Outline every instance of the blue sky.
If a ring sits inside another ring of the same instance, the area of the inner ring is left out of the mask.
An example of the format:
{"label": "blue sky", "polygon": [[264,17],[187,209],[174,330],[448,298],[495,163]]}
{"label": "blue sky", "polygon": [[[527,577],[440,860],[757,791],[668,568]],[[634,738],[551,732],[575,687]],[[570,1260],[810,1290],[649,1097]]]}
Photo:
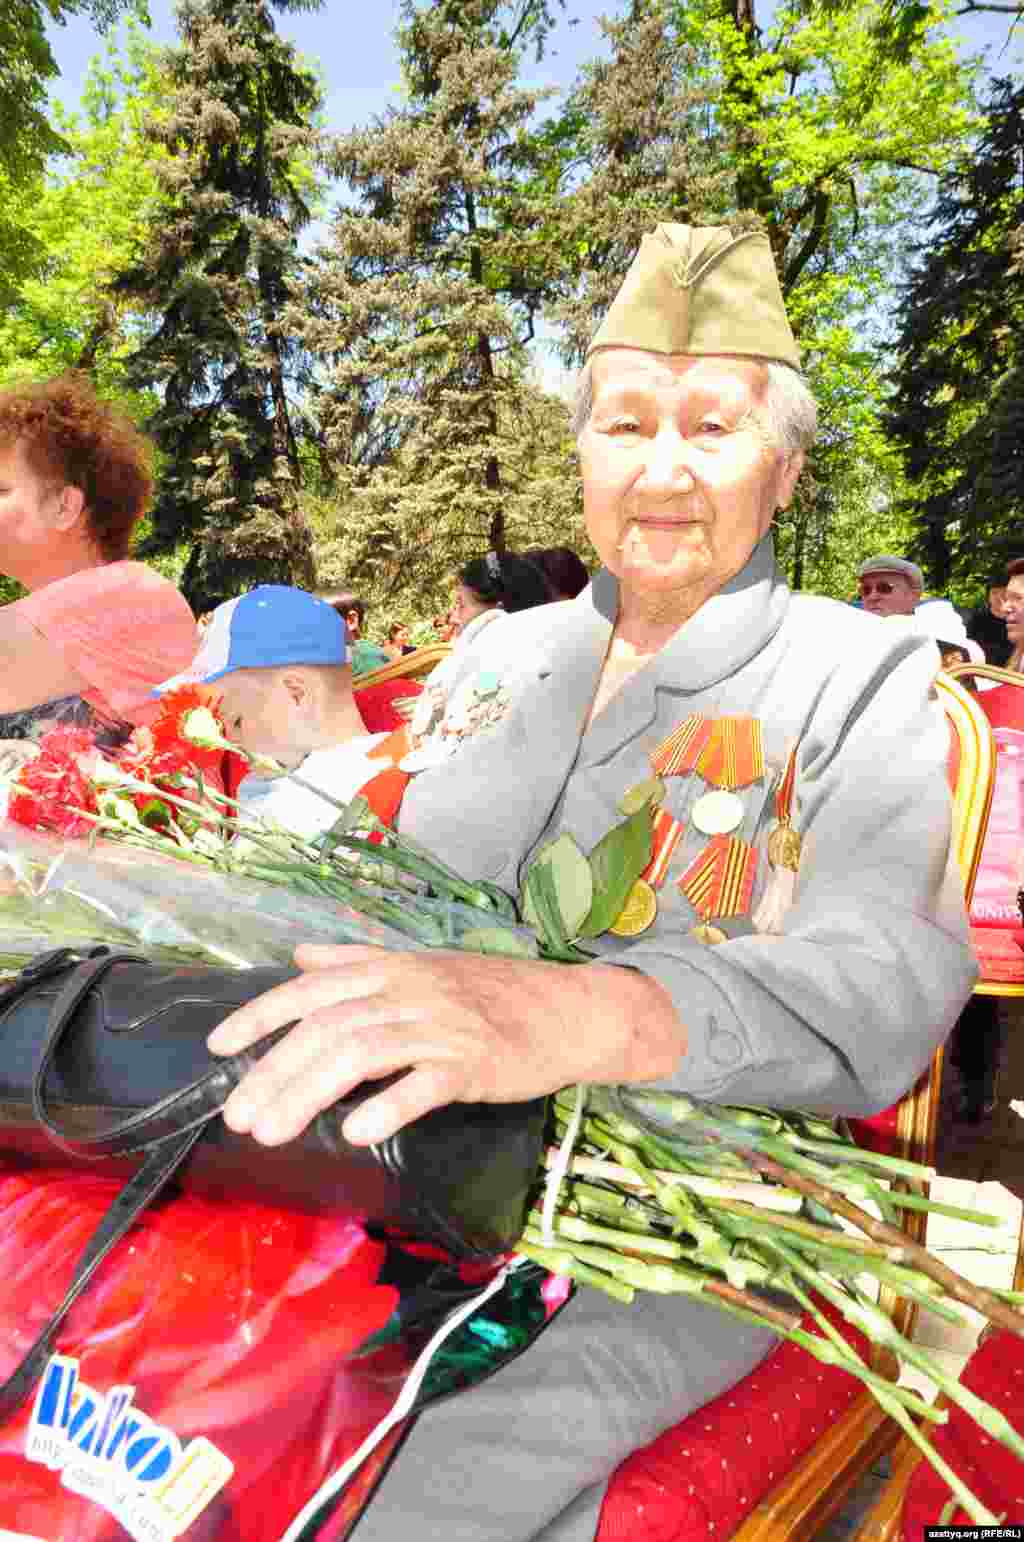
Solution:
{"label": "blue sky", "polygon": [[[279,31],[321,67],[326,87],[325,117],[328,128],[339,132],[361,125],[395,101],[400,78],[397,49],[393,35],[400,13],[399,0],[329,0],[319,13],[274,15]],[[566,86],[572,81],[580,64],[600,51],[601,41],[597,18],[616,9],[615,0],[570,0],[569,11],[552,38],[548,53],[534,73],[526,72],[529,85]],[[69,106],[76,105],[90,60],[103,49],[103,42],[88,19],[80,17],[49,31],[51,46],[62,74],[52,93]],[[174,0],[149,0],[154,41],[174,42]],[[571,26],[567,18],[570,13],[577,23]]]}
{"label": "blue sky", "polygon": [[[328,127],[339,132],[363,124],[394,101],[399,81],[398,54],[393,35],[400,8],[399,0],[328,0],[320,13],[277,15],[279,30],[305,54],[319,62],[326,84],[325,116]],[[603,46],[597,17],[621,9],[615,0],[569,0],[568,12],[553,35],[548,53],[528,84],[566,86],[572,81],[581,63],[597,54]],[[76,104],[90,60],[104,47],[90,21],[79,17],[62,27],[50,28],[50,42],[62,74],[52,92],[69,106]],[[1012,58],[1020,67],[1024,46],[1019,28],[1017,46],[1004,50],[1008,29],[1006,16],[980,15],[961,18],[955,26],[973,52],[987,46],[990,68],[996,72],[1007,70]],[[154,40],[167,43],[175,40],[173,0],[149,0]],[[767,18],[771,4],[758,10]]]}

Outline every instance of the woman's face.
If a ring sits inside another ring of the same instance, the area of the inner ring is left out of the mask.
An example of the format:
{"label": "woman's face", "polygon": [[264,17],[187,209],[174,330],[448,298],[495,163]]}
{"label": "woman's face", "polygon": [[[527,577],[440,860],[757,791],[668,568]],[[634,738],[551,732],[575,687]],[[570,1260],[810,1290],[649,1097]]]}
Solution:
{"label": "woman's face", "polygon": [[449,618],[459,632],[472,620],[486,610],[496,608],[492,605],[485,603],[470,589],[461,583],[457,583],[453,603]]}
{"label": "woman's face", "polygon": [[30,465],[20,444],[14,443],[0,447],[0,550],[3,554],[3,571],[10,576],[23,581],[31,574],[38,560],[39,550],[53,540],[61,507],[61,488],[40,476]]}
{"label": "woman's face", "polygon": [[1008,638],[1016,649],[1024,645],[1024,574],[1012,576],[1006,587],[1003,613],[1007,628]]}

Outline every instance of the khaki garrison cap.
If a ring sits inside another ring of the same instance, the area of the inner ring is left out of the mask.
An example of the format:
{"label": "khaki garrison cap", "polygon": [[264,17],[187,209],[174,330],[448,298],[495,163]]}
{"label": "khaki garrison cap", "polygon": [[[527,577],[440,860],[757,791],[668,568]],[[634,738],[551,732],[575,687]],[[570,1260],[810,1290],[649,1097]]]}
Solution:
{"label": "khaki garrison cap", "polygon": [[734,355],[784,363],[800,369],[799,353],[789,325],[768,238],[761,232],[735,234],[727,227],[695,227],[674,223],[660,223],[652,233],[643,237],[639,251],[588,350],[588,359],[598,348],[627,347],[664,354],[705,355]]}

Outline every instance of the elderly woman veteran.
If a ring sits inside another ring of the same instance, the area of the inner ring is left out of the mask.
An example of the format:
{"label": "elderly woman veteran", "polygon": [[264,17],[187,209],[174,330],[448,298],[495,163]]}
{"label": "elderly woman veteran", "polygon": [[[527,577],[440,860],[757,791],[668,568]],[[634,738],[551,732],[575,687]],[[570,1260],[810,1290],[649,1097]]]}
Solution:
{"label": "elderly woman veteran", "polygon": [[[241,1083],[226,1106],[227,1122],[270,1144],[288,1139],[322,1108],[365,1079],[407,1071],[348,1120],[351,1138],[370,1143],[442,1102],[523,1099],[568,1084],[650,1082],[717,1099],[858,1114],[886,1107],[910,1085],[951,1027],[975,977],[958,877],[950,857],[945,723],[930,690],[937,663],[935,644],[833,601],[792,595],[776,569],[769,527],[792,493],[815,422],[765,237],[663,224],[644,243],[588,354],[579,435],[587,530],[605,566],[578,599],[518,614],[490,627],[461,661],[462,678],[508,699],[504,718],[469,736],[453,760],[412,780],[399,822],[460,870],[515,888],[523,862],[539,844],[566,830],[589,850],[618,818],[622,795],[658,770],[665,784],[651,926],[636,937],[604,936],[595,964],[575,967],[427,953],[410,956],[357,948],[300,950],[301,977],[244,1008],[211,1036],[215,1051],[235,1051],[295,1018],[298,1023]],[[475,1390],[424,1413],[357,1529],[358,1542],[390,1542],[415,1530],[461,1542],[592,1539],[607,1477],[625,1454],[751,1370],[771,1338],[683,1298],[646,1298],[627,1310],[581,1290],[531,1351]],[[767,849],[781,815],[802,848],[796,883],[780,884]]]}

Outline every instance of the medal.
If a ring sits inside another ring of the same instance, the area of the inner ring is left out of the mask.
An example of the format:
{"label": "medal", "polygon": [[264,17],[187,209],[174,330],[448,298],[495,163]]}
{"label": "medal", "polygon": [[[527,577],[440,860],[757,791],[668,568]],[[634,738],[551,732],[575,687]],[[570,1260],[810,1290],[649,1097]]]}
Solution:
{"label": "medal", "polygon": [[614,935],[625,938],[632,938],[645,932],[654,922],[657,912],[657,897],[650,884],[641,878],[635,881],[628,894],[622,910],[609,929]]}
{"label": "medal", "polygon": [[654,889],[659,888],[665,879],[672,858],[683,834],[683,825],[664,809],[658,809],[652,823],[652,854],[650,862],[641,875]]}
{"label": "medal", "polygon": [[702,795],[693,806],[691,813],[691,823],[703,834],[713,836],[729,834],[741,824],[745,813],[743,801],[733,792],[717,790]]}
{"label": "medal", "polygon": [[778,823],[769,836],[767,852],[770,865],[775,869],[784,868],[794,873],[798,872],[802,845],[801,837],[791,824],[791,815],[796,776],[796,744],[789,755],[784,776],[775,796],[775,810]]}
{"label": "medal", "polygon": [[767,847],[768,860],[773,868],[784,868],[796,873],[799,869],[802,843],[800,836],[787,821],[776,826],[770,834]]}
{"label": "medal", "polygon": [[714,786],[730,790],[745,787],[763,778],[765,769],[761,723],[757,718],[745,717],[724,717],[713,722],[708,741],[696,764],[696,769],[703,778]]}
{"label": "medal", "polygon": [[757,849],[738,838],[720,835],[713,838],[676,884],[698,913],[705,917],[731,917],[745,914],[749,908],[757,865]]}
{"label": "medal", "polygon": [[660,808],[666,796],[666,787],[659,775],[645,780],[628,789],[619,802],[619,811],[628,817],[636,813],[649,803],[652,808]]}
{"label": "medal", "polygon": [[700,942],[707,945],[717,945],[728,940],[727,934],[723,931],[705,920],[690,930],[689,935]]}
{"label": "medal", "polygon": [[684,775],[694,770],[711,737],[713,726],[712,721],[700,714],[694,713],[687,717],[651,755],[652,768],[661,775]]}

